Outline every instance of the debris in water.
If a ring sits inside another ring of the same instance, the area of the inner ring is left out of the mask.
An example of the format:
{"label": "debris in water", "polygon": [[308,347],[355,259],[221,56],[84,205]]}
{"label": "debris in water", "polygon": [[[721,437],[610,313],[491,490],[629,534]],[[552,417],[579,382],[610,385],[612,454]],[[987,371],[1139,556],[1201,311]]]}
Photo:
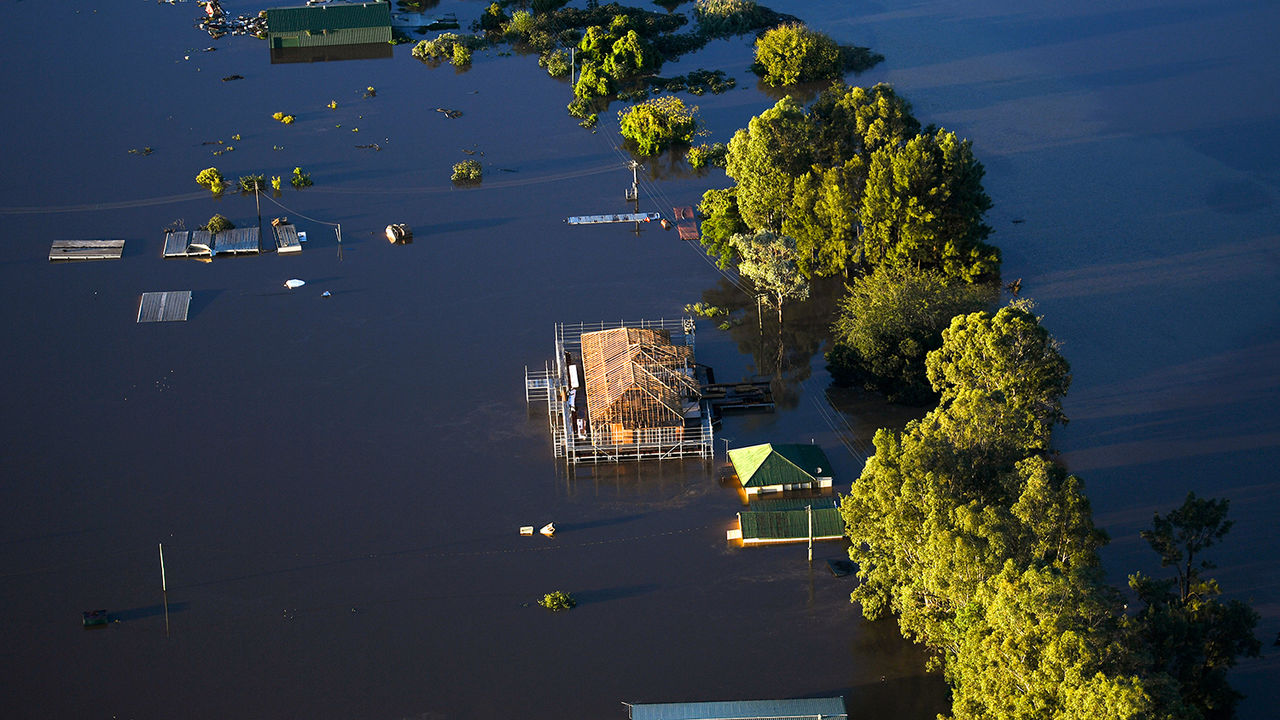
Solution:
{"label": "debris in water", "polygon": [[136,148],[127,151],[131,154],[141,155],[144,156],[152,154],[153,150],[150,146],[146,146],[140,149]]}
{"label": "debris in water", "polygon": [[373,144],[359,145],[354,146],[359,149],[372,149],[376,151],[380,151],[382,149],[380,145],[376,143],[371,143]]}
{"label": "debris in water", "polygon": [[227,82],[237,80],[244,79],[243,75],[236,74],[228,76],[222,78],[222,82]]}
{"label": "debris in water", "polygon": [[305,281],[296,278],[288,280],[284,283],[284,286],[290,289],[295,289],[305,285]]}
{"label": "debris in water", "polygon": [[463,111],[438,107],[436,111],[444,114],[447,118],[454,119],[461,117],[463,115]]}
{"label": "debris in water", "polygon": [[331,292],[326,290],[320,296],[326,298],[331,297]]}
{"label": "debris in water", "polygon": [[555,528],[554,523],[548,523],[538,531],[545,536],[549,537],[553,536],[555,532]]}

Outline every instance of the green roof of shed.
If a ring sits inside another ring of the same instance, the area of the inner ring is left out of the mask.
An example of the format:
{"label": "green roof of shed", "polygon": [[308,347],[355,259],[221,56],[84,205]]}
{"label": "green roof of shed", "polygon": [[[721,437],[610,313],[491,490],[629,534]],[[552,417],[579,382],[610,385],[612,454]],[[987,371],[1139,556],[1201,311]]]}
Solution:
{"label": "green roof of shed", "polygon": [[762,487],[812,482],[818,477],[831,477],[831,470],[828,458],[820,447],[810,444],[763,444],[730,450],[729,457],[743,487]]}
{"label": "green roof of shed", "polygon": [[[758,539],[763,540],[794,540],[809,538],[808,515],[807,510],[786,510],[777,512],[743,511],[739,513],[742,535],[744,540]],[[813,520],[813,536],[819,538],[844,536],[845,527],[837,508],[830,507],[815,507],[812,512]]]}
{"label": "green roof of shed", "polygon": [[390,27],[391,19],[389,2],[342,3],[267,9],[268,33],[319,33],[325,31]]}

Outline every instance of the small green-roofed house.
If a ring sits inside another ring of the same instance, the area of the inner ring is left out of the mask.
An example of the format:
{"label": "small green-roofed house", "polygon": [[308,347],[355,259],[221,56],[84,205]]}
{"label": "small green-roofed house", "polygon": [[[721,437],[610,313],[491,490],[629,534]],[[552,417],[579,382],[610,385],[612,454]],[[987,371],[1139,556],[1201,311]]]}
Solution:
{"label": "small green-roofed house", "polygon": [[390,7],[389,2],[379,1],[332,3],[309,6],[275,8],[266,10],[269,45],[273,49],[382,43],[389,44],[392,40]]}
{"label": "small green-roofed house", "polygon": [[833,481],[829,460],[821,448],[811,444],[767,444],[729,450],[729,458],[745,492],[749,495],[763,493],[826,488],[832,487]]}
{"label": "small green-roofed house", "polygon": [[709,702],[653,703],[627,703],[629,720],[843,720],[847,720],[848,716],[842,697],[827,698],[804,698],[780,700],[748,700]]}
{"label": "small green-roofed house", "polygon": [[[738,513],[739,528],[728,530],[727,540],[741,540],[744,545],[775,543],[804,542],[810,538],[809,513],[806,509],[775,511],[743,511]],[[819,507],[815,505],[812,510],[812,536],[815,541],[838,540],[844,537],[844,524],[837,508],[829,506]]]}

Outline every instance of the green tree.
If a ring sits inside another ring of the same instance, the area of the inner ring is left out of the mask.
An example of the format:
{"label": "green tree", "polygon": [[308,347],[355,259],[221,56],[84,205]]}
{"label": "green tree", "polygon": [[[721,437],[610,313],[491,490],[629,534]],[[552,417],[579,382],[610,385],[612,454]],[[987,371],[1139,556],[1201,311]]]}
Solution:
{"label": "green tree", "polygon": [[921,402],[934,395],[924,367],[926,354],[942,346],[942,331],[950,325],[952,318],[980,310],[995,299],[991,286],[949,282],[936,271],[919,272],[911,269],[879,267],[872,273],[856,279],[839,305],[837,318],[832,328],[835,347],[828,358],[833,379],[842,384],[858,383],[885,393],[894,401]]}
{"label": "green tree", "polygon": [[214,214],[206,224],[204,228],[210,232],[215,233],[221,232],[235,228],[235,225],[227,218],[219,214]]}
{"label": "green tree", "polygon": [[843,74],[843,61],[839,46],[828,36],[798,23],[793,23],[772,28],[756,41],[754,70],[762,77],[765,83],[773,87],[820,80],[838,80]]}
{"label": "green tree", "polygon": [[1055,424],[1067,422],[1061,403],[1071,381],[1069,364],[1058,350],[1058,344],[1030,311],[1031,303],[1023,301],[1002,308],[994,315],[982,312],[956,317],[943,332],[943,346],[926,357],[926,371],[931,384],[941,395],[941,407],[957,404],[972,406],[980,402],[995,402],[1001,406],[1003,417],[1002,430],[1008,433],[1000,442],[1029,451],[1043,451],[1048,448],[1051,430]]}
{"label": "green tree", "polygon": [[737,182],[737,203],[741,217],[750,229],[780,232],[787,209],[791,206],[795,178],[809,171],[813,162],[813,128],[799,103],[788,95],[760,115],[750,120],[747,128],[738,130],[729,143],[726,159],[726,174]]}
{"label": "green tree", "polygon": [[818,132],[818,162],[828,167],[855,157],[862,157],[865,161],[876,151],[886,147],[899,147],[920,133],[920,124],[912,114],[909,102],[897,95],[890,84],[880,83],[870,88],[854,87],[841,82],[834,83],[821,94],[811,107],[810,114]]}
{"label": "green tree", "polygon": [[843,164],[823,170],[816,166],[810,171],[796,178],[792,187],[791,204],[782,221],[783,232],[796,238],[802,271],[808,276],[831,276],[848,272],[849,266],[861,256],[858,235],[857,208],[866,177],[865,165],[860,157],[854,157]]}
{"label": "green tree", "polygon": [[649,44],[634,30],[628,30],[613,43],[603,61],[603,70],[617,80],[629,78],[651,68],[656,64],[657,58]]}
{"label": "green tree", "polygon": [[960,141],[954,134],[941,129],[933,135],[919,135],[900,146],[883,146],[871,155],[867,181],[859,213],[864,258],[868,263],[937,268],[947,276],[972,281],[995,276],[999,268],[999,250],[983,242],[991,231],[982,218],[992,203],[980,184],[985,169],[974,159],[969,141]]}
{"label": "green tree", "polygon": [[211,167],[199,172],[195,179],[198,185],[210,189],[213,194],[220,194],[225,188],[225,179],[216,167]]}
{"label": "green tree", "polygon": [[779,323],[783,322],[783,302],[808,298],[810,284],[798,267],[794,239],[765,231],[734,235],[730,240],[739,258],[738,270],[742,276],[752,281],[757,289],[770,296],[777,310]]}
{"label": "green tree", "polygon": [[483,172],[481,164],[477,161],[473,159],[468,159],[453,165],[451,178],[454,183],[467,184],[477,183],[481,181]]}
{"label": "green tree", "polygon": [[700,242],[707,250],[709,255],[717,258],[717,263],[720,268],[729,267],[738,257],[730,239],[735,235],[750,232],[739,212],[736,199],[737,187],[724,189],[710,189],[705,192],[697,209],[703,217]]}
{"label": "green tree", "polygon": [[1190,492],[1183,505],[1164,516],[1154,515],[1152,529],[1140,533],[1160,556],[1162,567],[1174,567],[1176,577],[1165,580],[1152,579],[1139,573],[1130,577],[1130,586],[1143,605],[1131,625],[1139,647],[1151,661],[1150,672],[1166,673],[1177,681],[1182,700],[1207,720],[1229,720],[1242,696],[1229,685],[1227,673],[1240,656],[1257,657],[1261,645],[1253,633],[1260,616],[1247,604],[1237,600],[1222,602],[1219,583],[1200,574],[1214,565],[1206,561],[1194,562],[1201,552],[1221,540],[1233,524],[1226,519],[1228,500],[1200,499]]}
{"label": "green tree", "polygon": [[624,137],[635,142],[642,155],[654,155],[672,144],[681,143],[686,144],[691,141],[697,129],[697,106],[689,107],[674,95],[664,95],[647,100],[618,113],[621,133]]}
{"label": "green tree", "polygon": [[539,605],[554,612],[573,609],[577,603],[570,593],[558,590],[547,594],[539,601]]}

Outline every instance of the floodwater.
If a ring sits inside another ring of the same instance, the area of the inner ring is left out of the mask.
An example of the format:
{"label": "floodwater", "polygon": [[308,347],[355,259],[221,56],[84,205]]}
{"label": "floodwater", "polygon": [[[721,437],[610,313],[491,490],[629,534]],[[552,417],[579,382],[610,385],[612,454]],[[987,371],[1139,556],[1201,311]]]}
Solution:
{"label": "floodwater", "polygon": [[[6,333],[0,394],[0,603],[6,617],[4,717],[624,718],[622,702],[845,695],[855,714],[927,719],[946,708],[945,688],[890,622],[864,623],[822,561],[842,548],[820,544],[811,570],[800,547],[740,550],[723,541],[740,499],[702,462],[632,465],[568,472],[552,458],[544,413],[523,403],[522,371],[552,358],[553,322],[676,317],[685,303],[738,293],[696,250],[656,228],[565,227],[565,215],[621,211],[630,176],[608,119],[594,135],[563,112],[571,92],[525,57],[480,53],[469,71],[423,67],[400,45],[391,59],[272,65],[262,41],[200,35],[195,4],[55,2],[6,2],[0,190],[0,297]],[[1280,59],[1270,41],[1280,10],[1264,1],[1217,6],[1171,0],[1082,7],[1027,2],[775,3],[845,42],[872,46],[888,60],[854,82],[892,81],[921,117],[975,140],[1009,279],[1020,277],[1076,371],[1060,448],[1087,483],[1097,519],[1115,538],[1105,557],[1111,579],[1160,569],[1135,533],[1190,491],[1231,498],[1235,529],[1212,554],[1227,595],[1254,601],[1266,650],[1280,626],[1280,573],[1269,520],[1280,510],[1276,274]],[[788,327],[781,412],[727,419],[720,434],[734,444],[815,439],[847,485],[874,428],[907,415],[857,394],[843,417],[828,409],[817,328]],[[245,226],[257,221],[253,196],[209,197],[192,179],[207,167],[286,176],[279,207],[263,198],[262,217],[289,216],[312,238],[301,255],[163,261],[161,229],[180,219],[193,228],[218,212]],[[722,41],[663,70],[726,69],[740,89],[697,99],[712,139],[723,140],[773,101],[749,76],[746,41]],[[776,370],[777,346],[759,341],[752,320],[728,333],[700,320],[697,353],[723,380]],[[649,161],[641,209],[691,204],[723,175],[695,176],[667,157]],[[1264,718],[1280,699],[1273,651],[1235,671],[1243,718]],[[188,323],[135,324],[141,291],[192,289]],[[52,239],[126,238],[123,260],[49,264]],[[480,188],[452,189],[450,166],[472,156],[485,164]],[[554,588],[574,593],[578,609],[551,615],[531,603]],[[389,221],[413,225],[416,243],[393,247],[379,237]],[[79,612],[103,607],[117,620],[103,630],[81,630]],[[477,17],[483,2],[442,2],[432,11]],[[518,537],[517,527],[555,521],[557,537]],[[286,182],[295,165],[312,174],[316,186],[296,192]],[[161,592],[157,543],[164,543],[168,601]],[[222,3],[233,14],[260,9],[240,0]],[[270,119],[277,110],[298,116],[290,127]]]}

